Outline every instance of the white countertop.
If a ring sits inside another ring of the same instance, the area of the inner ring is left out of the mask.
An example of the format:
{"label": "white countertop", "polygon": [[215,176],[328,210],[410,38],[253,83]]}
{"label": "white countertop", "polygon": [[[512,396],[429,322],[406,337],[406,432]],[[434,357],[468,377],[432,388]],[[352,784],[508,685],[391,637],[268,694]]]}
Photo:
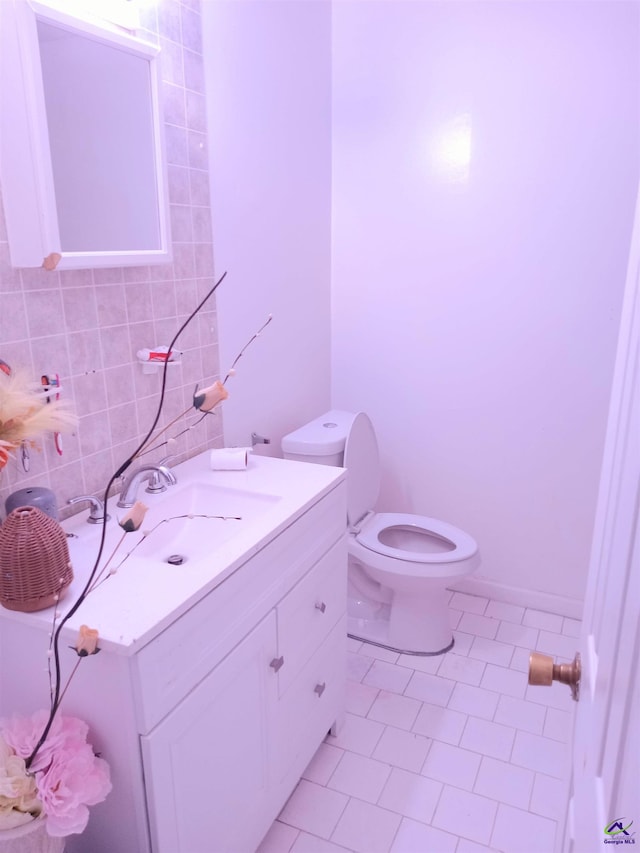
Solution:
{"label": "white countertop", "polygon": [[[133,654],[224,580],[309,508],[315,501],[335,488],[347,475],[342,468],[250,455],[247,468],[239,471],[212,471],[209,464],[210,454],[208,450],[172,469],[179,482],[160,495],[147,494],[142,483],[137,498],[150,507],[140,530],[126,535],[109,567],[120,565],[117,572],[91,592],[64,628],[64,642],[73,642],[82,623],[99,630],[99,646],[124,654]],[[67,534],[75,578],[60,605],[61,614],[68,612],[85,585],[96,558],[103,526],[87,524],[88,511],[84,511],[61,523]],[[101,566],[124,534],[117,521],[128,511],[117,507],[118,495],[108,501],[109,520]],[[27,614],[0,608],[0,617],[42,626],[50,632],[54,609]],[[176,552],[187,557],[183,565],[169,565],[165,559]],[[206,504],[205,518],[200,517]]]}

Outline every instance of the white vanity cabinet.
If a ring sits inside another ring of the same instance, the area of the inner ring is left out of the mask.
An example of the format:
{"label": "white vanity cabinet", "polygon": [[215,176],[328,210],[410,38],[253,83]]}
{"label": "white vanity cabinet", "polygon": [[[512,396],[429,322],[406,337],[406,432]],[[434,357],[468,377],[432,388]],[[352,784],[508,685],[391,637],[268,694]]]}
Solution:
{"label": "white vanity cabinet", "polygon": [[[341,538],[258,623],[141,741],[153,853],[250,853],[255,850],[325,735],[342,717],[344,704],[346,648],[346,547]],[[296,555],[294,550],[280,558],[295,564]],[[216,632],[216,620],[210,622],[210,631]],[[282,561],[278,562],[276,574],[282,570]]]}
{"label": "white vanity cabinet", "polygon": [[[346,677],[346,479],[340,469],[326,474],[309,470],[307,492],[312,493],[289,521],[252,547],[224,579],[170,619],[152,637],[120,649],[105,642],[100,655],[84,660],[64,702],[63,713],[83,718],[89,723],[92,742],[110,764],[114,789],[104,802],[91,808],[90,822],[84,834],[67,838],[67,853],[253,853],[283,806],[327,732],[340,724],[344,712]],[[24,677],[25,668],[42,673],[47,627],[37,614],[12,614],[0,610],[0,715],[31,712],[47,704],[42,685]],[[263,464],[270,469],[299,464],[270,459]],[[124,597],[123,607],[137,605]]]}

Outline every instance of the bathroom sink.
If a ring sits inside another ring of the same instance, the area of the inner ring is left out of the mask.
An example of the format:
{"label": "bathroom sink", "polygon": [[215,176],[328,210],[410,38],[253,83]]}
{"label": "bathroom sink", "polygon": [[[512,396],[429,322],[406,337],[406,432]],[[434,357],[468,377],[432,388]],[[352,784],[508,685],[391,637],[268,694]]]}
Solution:
{"label": "bathroom sink", "polygon": [[[106,505],[110,519],[105,527],[87,523],[87,510],[61,522],[66,534],[75,577],[59,606],[62,611],[69,608],[88,584],[104,532],[104,547],[92,590],[64,628],[70,643],[81,624],[99,627],[101,645],[130,655],[220,584],[285,529],[324,493],[334,488],[345,475],[340,470],[265,457],[250,458],[247,468],[240,471],[212,471],[206,452],[173,467],[178,482],[161,494],[147,494],[142,483],[137,498],[149,508],[139,530],[125,534],[119,524],[128,511],[117,506],[118,495],[111,497]],[[44,610],[30,616],[50,631],[52,611]],[[22,614],[10,618],[23,619]]]}
{"label": "bathroom sink", "polygon": [[[182,565],[211,557],[217,549],[230,539],[246,531],[251,524],[281,499],[276,495],[195,482],[190,485],[178,486],[148,501],[149,507],[140,531],[125,537],[126,549],[121,548],[115,565],[123,566],[130,557],[140,558],[172,565]],[[140,497],[144,503],[147,497],[143,491]]]}

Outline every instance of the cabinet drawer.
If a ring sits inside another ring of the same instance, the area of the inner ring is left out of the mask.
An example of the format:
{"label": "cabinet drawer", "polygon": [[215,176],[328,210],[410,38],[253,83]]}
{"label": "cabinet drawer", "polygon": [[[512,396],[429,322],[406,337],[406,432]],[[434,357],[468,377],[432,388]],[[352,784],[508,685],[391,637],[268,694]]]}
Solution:
{"label": "cabinet drawer", "polygon": [[346,658],[347,638],[346,614],[337,623],[325,641],[299,674],[296,680],[278,702],[274,723],[274,749],[272,754],[273,782],[290,790],[299,778],[334,722],[341,720],[344,714],[346,685]]}
{"label": "cabinet drawer", "polygon": [[278,653],[285,661],[279,672],[279,683],[280,695],[284,694],[300,672],[303,666],[325,639],[346,610],[347,568],[346,537],[333,546],[277,606],[278,642]]}

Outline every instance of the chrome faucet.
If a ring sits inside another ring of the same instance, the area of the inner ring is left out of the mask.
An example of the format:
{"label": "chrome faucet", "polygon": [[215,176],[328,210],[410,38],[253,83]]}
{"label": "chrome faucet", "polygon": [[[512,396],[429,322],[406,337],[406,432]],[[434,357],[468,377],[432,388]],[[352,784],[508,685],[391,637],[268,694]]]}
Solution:
{"label": "chrome faucet", "polygon": [[124,482],[117,505],[118,507],[129,508],[133,506],[137,498],[137,493],[141,482],[148,479],[149,483],[145,491],[152,494],[166,491],[168,485],[175,485],[177,480],[174,474],[166,465],[158,464],[154,465],[144,465],[136,469],[128,475]]}
{"label": "chrome faucet", "polygon": [[90,512],[86,522],[96,524],[103,524],[110,519],[109,515],[105,513],[104,503],[96,497],[91,495],[84,495],[72,498],[67,501],[68,506],[81,502],[90,502]]}

